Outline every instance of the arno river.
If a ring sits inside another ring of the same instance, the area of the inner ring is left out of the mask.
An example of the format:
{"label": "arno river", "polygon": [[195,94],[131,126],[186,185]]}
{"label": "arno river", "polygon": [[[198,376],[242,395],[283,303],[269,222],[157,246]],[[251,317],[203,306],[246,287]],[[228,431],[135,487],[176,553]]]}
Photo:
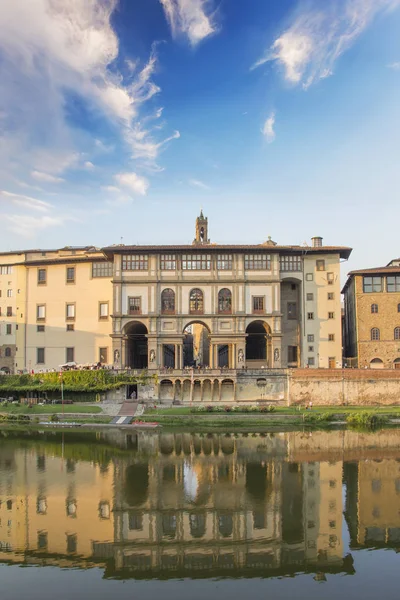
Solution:
{"label": "arno river", "polygon": [[95,598],[189,600],[205,599],[280,598],[334,599],[349,597],[398,599],[400,573],[400,429],[363,434],[352,431],[249,434],[131,433],[112,431],[99,434],[48,432],[25,434],[2,430],[0,436],[0,600],[27,598],[31,600]]}

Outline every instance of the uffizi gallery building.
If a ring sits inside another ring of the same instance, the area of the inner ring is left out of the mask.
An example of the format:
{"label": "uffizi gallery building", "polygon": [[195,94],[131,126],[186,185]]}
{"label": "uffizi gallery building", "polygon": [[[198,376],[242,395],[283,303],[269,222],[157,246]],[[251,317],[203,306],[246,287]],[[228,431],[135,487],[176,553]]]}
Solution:
{"label": "uffizi gallery building", "polygon": [[85,247],[0,253],[0,369],[6,372],[55,370],[65,363],[90,364],[99,363],[117,368],[181,370],[191,366],[212,369],[280,369],[290,367],[341,368],[342,362],[340,264],[350,256],[351,247],[325,246],[321,237],[314,237],[309,246],[280,246],[271,239],[255,245],[221,245],[210,242],[207,219],[202,212],[196,220],[194,241],[187,245],[147,246],[115,245],[101,249]]}

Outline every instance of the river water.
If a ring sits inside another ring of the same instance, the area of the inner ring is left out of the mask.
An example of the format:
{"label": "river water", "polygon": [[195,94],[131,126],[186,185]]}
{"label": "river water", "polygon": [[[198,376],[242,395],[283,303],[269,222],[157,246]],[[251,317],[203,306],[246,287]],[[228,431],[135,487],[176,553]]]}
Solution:
{"label": "river water", "polygon": [[353,431],[238,434],[209,434],[108,431],[99,433],[41,432],[23,434],[4,430],[0,432],[0,600],[27,598],[31,600],[96,598],[175,600],[261,598],[283,598],[332,599],[350,597],[398,599],[400,593],[400,429],[361,434]]}

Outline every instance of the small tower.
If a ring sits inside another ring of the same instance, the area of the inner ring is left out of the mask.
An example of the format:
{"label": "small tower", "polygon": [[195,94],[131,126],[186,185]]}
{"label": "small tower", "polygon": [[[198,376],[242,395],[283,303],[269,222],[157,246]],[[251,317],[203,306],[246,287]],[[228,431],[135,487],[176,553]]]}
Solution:
{"label": "small tower", "polygon": [[194,245],[201,244],[208,244],[211,242],[208,238],[208,218],[204,217],[202,209],[198,218],[197,216],[196,223],[196,236],[193,242]]}

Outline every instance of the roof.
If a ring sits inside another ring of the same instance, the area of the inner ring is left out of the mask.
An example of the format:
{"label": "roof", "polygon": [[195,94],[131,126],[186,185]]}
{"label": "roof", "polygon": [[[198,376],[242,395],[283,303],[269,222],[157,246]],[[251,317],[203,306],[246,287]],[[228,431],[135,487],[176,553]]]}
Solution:
{"label": "roof", "polygon": [[115,254],[138,253],[162,253],[185,252],[195,253],[236,252],[238,253],[248,251],[268,253],[297,254],[305,255],[310,253],[317,254],[339,254],[341,258],[347,259],[352,252],[352,248],[340,246],[323,246],[317,247],[309,246],[286,246],[272,245],[266,244],[240,245],[220,244],[209,244],[171,245],[117,245],[101,248],[108,258]]}
{"label": "roof", "polygon": [[354,276],[363,275],[368,276],[368,275],[372,276],[377,275],[375,276],[384,275],[393,275],[400,274],[400,266],[394,266],[392,267],[386,266],[382,267],[379,267],[355,270],[348,273],[348,278],[341,292],[344,293],[352,280]]}

